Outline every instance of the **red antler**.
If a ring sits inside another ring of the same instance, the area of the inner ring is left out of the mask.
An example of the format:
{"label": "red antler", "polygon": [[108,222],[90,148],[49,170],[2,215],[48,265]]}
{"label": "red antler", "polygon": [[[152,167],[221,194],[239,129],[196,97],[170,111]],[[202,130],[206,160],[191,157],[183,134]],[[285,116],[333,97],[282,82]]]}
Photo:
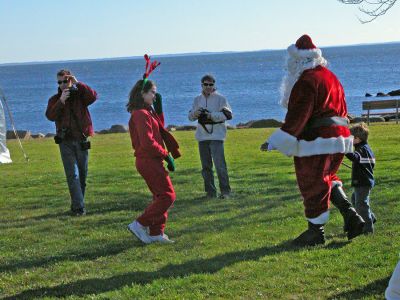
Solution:
{"label": "red antler", "polygon": [[151,61],[150,56],[149,56],[146,54],[145,53],[144,58],[146,61],[146,63],[145,72],[143,76],[144,78],[148,78],[148,77],[160,64],[160,62],[154,61],[151,64]]}

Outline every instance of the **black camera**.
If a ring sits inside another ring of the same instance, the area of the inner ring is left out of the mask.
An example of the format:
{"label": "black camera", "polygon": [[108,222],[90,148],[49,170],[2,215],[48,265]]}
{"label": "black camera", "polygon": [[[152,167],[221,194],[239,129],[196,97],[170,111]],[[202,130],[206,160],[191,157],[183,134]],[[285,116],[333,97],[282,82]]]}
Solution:
{"label": "black camera", "polygon": [[81,151],[82,149],[83,151],[91,149],[91,142],[88,140],[86,139],[80,142]]}
{"label": "black camera", "polygon": [[198,118],[198,122],[202,124],[206,124],[210,122],[211,121],[208,117],[209,112],[210,113],[207,109],[203,108],[200,108],[200,114]]}
{"label": "black camera", "polygon": [[72,85],[69,89],[70,93],[70,97],[71,97],[75,96],[78,92],[78,88],[74,85]]}
{"label": "black camera", "polygon": [[69,128],[63,128],[57,132],[56,136],[54,136],[54,140],[56,144],[59,144],[66,138],[70,131]]}

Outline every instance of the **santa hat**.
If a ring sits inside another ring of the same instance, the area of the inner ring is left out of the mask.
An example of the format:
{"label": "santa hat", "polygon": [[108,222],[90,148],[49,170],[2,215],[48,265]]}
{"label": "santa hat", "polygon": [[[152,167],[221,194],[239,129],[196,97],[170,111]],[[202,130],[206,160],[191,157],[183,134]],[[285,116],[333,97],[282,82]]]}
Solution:
{"label": "santa hat", "polygon": [[301,59],[299,60],[308,59],[314,59],[322,57],[322,53],[320,49],[315,46],[310,36],[306,34],[304,35],[303,35],[297,40],[295,44],[290,45],[287,50],[290,56],[296,59]]}

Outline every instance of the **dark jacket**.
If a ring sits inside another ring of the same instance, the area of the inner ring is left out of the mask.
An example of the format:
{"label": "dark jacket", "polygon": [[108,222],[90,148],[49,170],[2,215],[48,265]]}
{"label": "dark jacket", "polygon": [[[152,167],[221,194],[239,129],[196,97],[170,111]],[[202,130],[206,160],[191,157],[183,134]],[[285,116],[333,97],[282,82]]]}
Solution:
{"label": "dark jacket", "polygon": [[365,141],[355,145],[355,152],[346,154],[346,157],[352,161],[352,186],[356,187],[359,186],[366,186],[373,187],[375,183],[374,178],[373,171],[375,164],[375,158],[374,154],[369,145]]}
{"label": "dark jacket", "polygon": [[[95,102],[97,98],[97,93],[84,83],[78,82],[76,85],[77,91],[71,94],[70,98],[66,99],[65,105],[61,103],[60,99],[62,91],[58,88],[58,93],[49,99],[46,113],[46,117],[51,121],[55,121],[57,133],[63,128],[69,128],[70,133],[67,138],[78,140],[82,138],[82,133],[86,136],[92,136],[94,133],[91,117],[88,108],[88,106]],[[78,125],[76,120],[80,123]],[[75,119],[73,115],[76,115]]]}

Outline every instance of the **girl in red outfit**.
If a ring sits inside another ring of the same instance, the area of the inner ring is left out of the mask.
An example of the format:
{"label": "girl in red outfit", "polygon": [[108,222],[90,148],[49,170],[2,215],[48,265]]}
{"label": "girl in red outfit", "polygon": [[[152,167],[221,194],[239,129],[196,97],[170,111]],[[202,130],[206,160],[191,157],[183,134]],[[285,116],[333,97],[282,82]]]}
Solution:
{"label": "girl in red outfit", "polygon": [[[173,172],[175,168],[173,157],[169,153],[164,147],[164,143],[175,159],[180,156],[177,143],[173,137],[164,127],[164,120],[162,112],[162,106],[161,97],[157,92],[155,83],[146,78],[143,80],[139,80],[131,90],[127,106],[127,110],[132,114],[129,123],[129,129],[133,148],[135,152],[137,170],[141,174],[153,195],[153,201],[135,221],[128,225],[128,229],[139,239],[146,244],[154,242],[168,243],[172,242],[164,232],[166,222],[168,215],[168,210],[173,203],[176,197],[172,183],[167,171],[165,170],[163,162],[165,160],[168,164],[168,169]],[[152,106],[155,101],[154,105],[156,112]]]}

